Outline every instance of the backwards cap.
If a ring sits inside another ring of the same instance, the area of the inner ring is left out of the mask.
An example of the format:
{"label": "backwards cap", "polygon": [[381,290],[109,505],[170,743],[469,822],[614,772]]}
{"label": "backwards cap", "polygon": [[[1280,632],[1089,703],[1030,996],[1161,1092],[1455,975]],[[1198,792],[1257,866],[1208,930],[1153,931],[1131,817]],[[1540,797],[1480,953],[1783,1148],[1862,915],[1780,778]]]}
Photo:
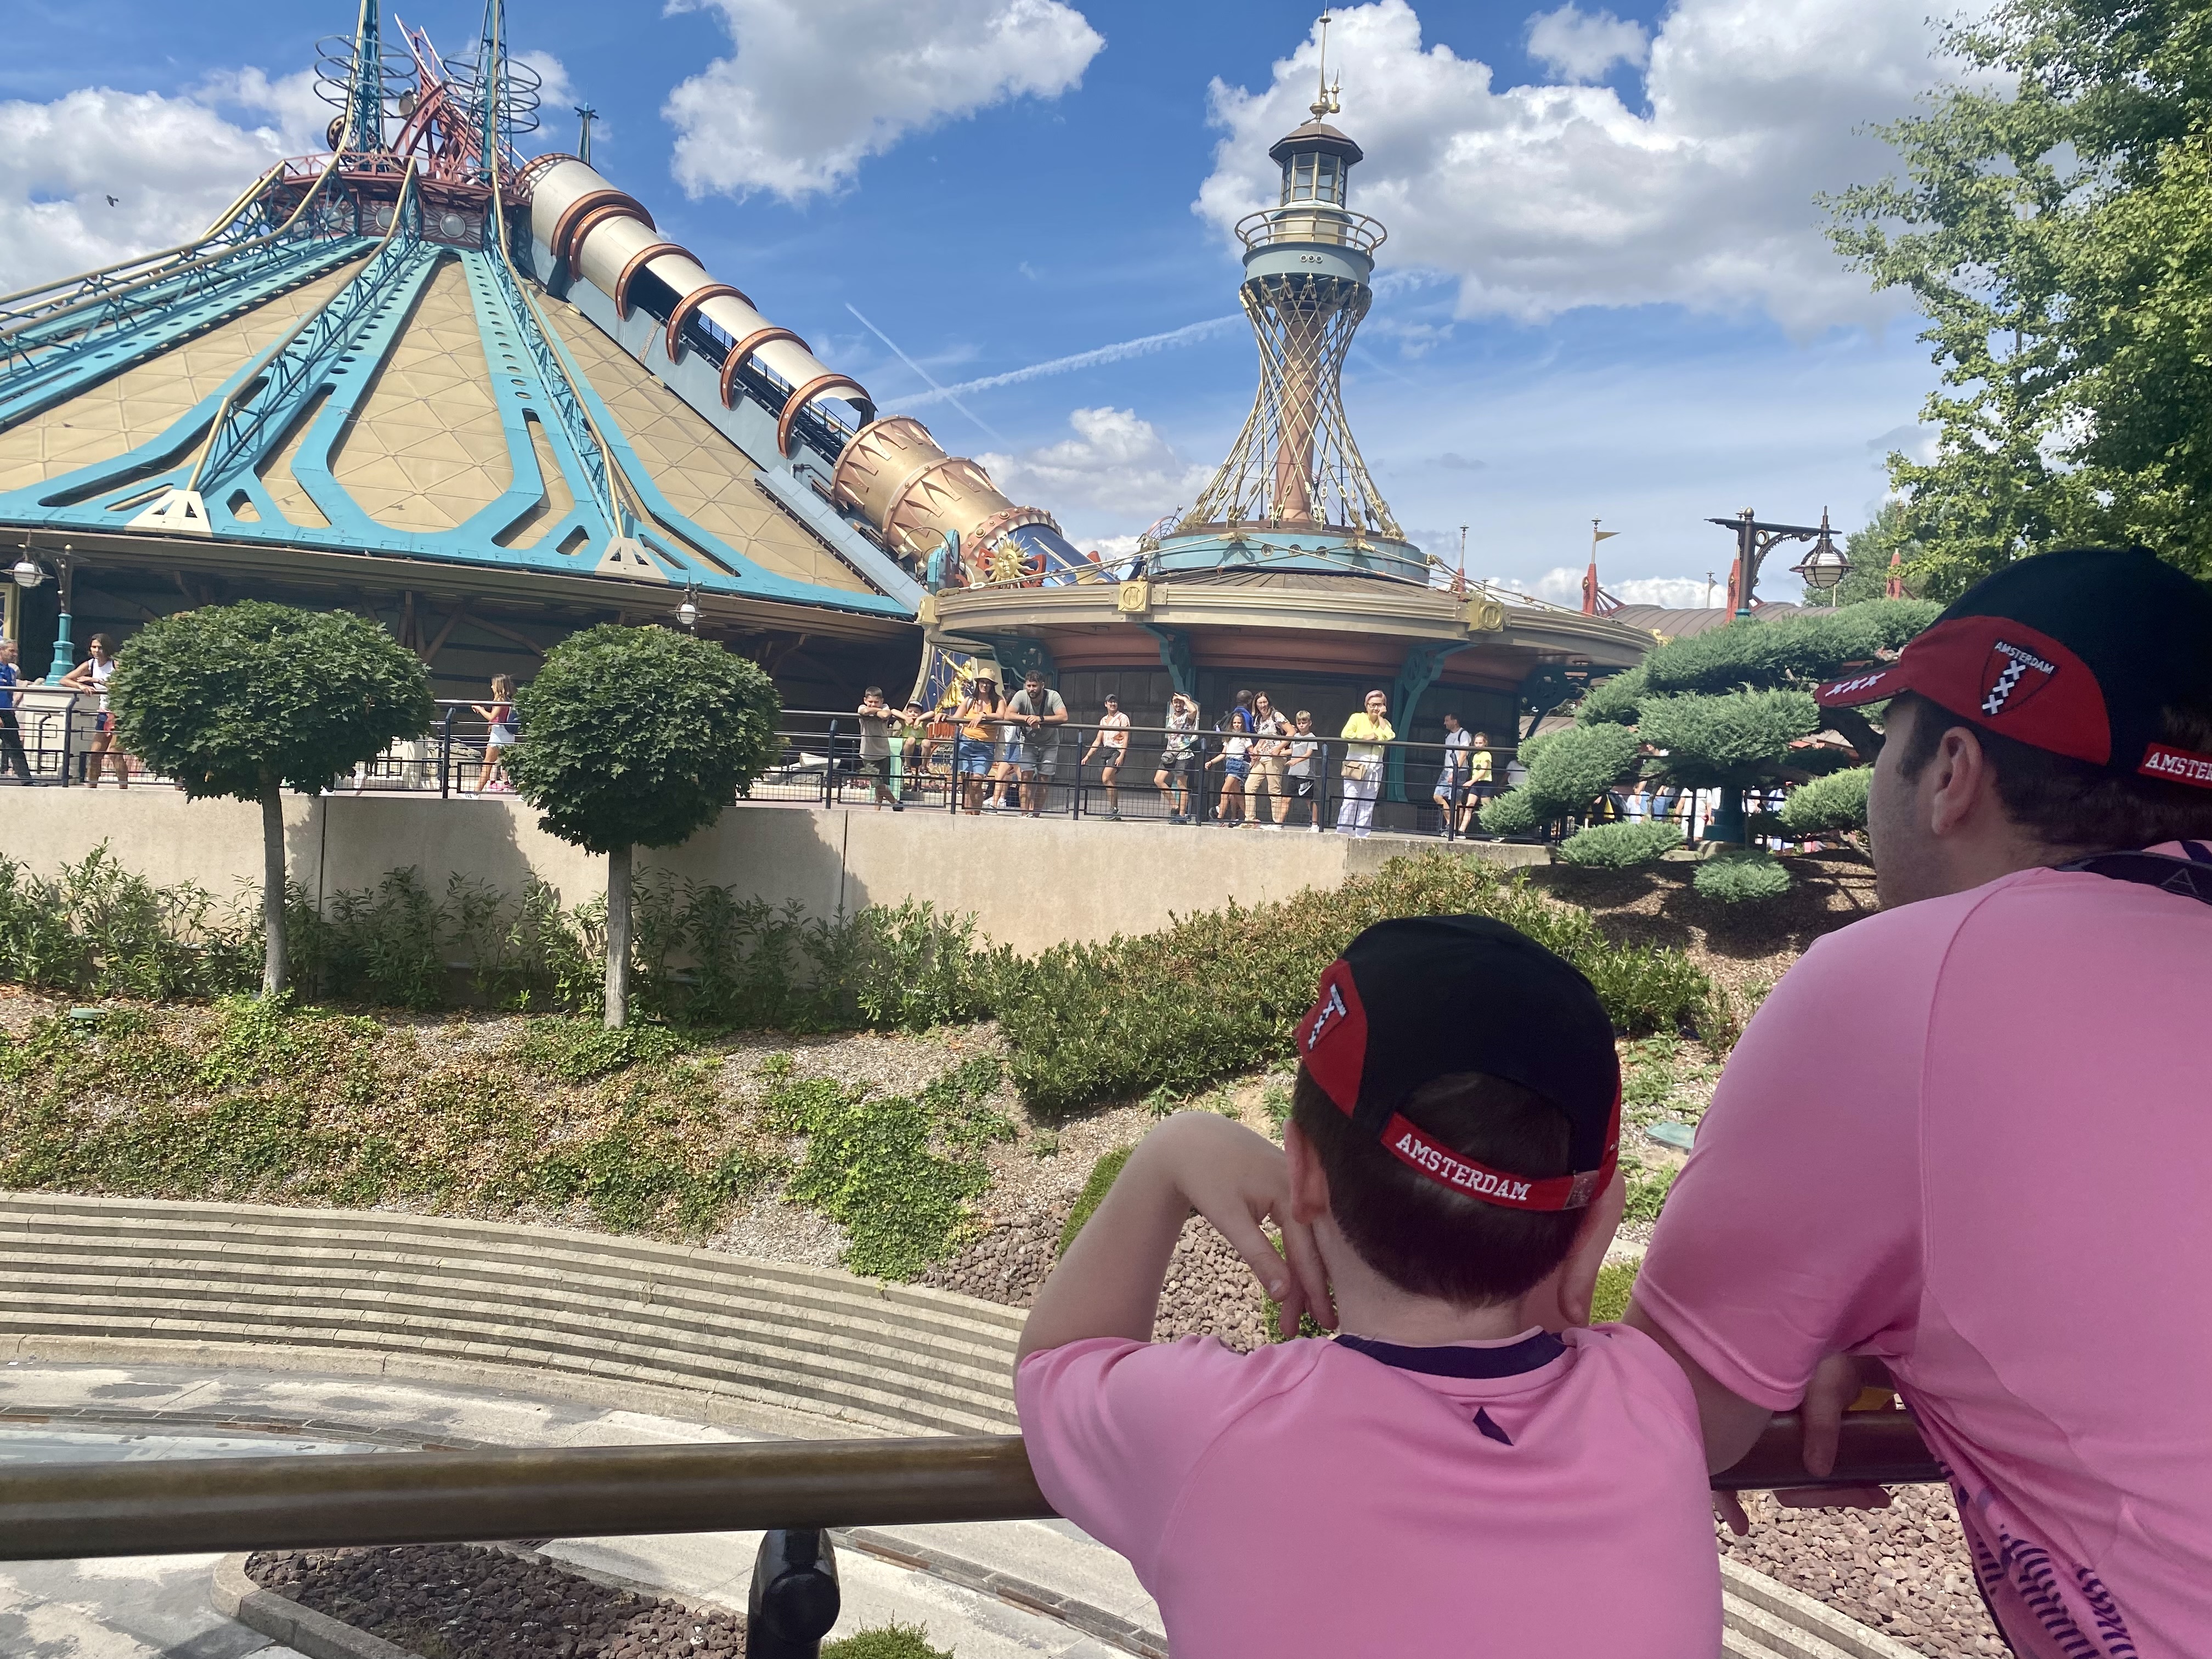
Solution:
{"label": "backwards cap", "polygon": [[2173,746],[2160,737],[2162,710],[2186,698],[2212,699],[2212,591],[2143,550],[2053,551],[2021,559],[1978,582],[1905,647],[1894,664],[1821,687],[1815,696],[1823,708],[1852,707],[1911,691],[1959,717],[2027,745],[2118,771],[2212,789],[2212,755]]}
{"label": "backwards cap", "polygon": [[[1323,975],[1316,1000],[1297,1030],[1297,1049],[1307,1073],[1336,1106],[1401,1162],[1441,1186],[1488,1203],[1532,1212],[1583,1208],[1607,1187],[1617,1164],[1621,1085],[1611,1024],[1589,982],[1568,963],[1504,923],[1481,916],[1452,915],[1386,920],[1361,933]],[[1402,1115],[1401,1107],[1419,1086],[1438,1077],[1467,1072],[1496,1076],[1543,1097],[1571,1122],[1570,1173],[1546,1180],[1489,1168],[1449,1147]]]}

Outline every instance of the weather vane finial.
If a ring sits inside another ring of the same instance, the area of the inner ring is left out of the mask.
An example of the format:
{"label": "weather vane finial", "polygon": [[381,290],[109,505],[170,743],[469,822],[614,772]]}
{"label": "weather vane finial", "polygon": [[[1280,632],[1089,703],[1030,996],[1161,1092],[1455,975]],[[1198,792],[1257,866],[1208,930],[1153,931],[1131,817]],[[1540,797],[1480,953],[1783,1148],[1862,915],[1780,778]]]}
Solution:
{"label": "weather vane finial", "polygon": [[1333,87],[1328,81],[1326,61],[1327,33],[1333,15],[1325,10],[1320,16],[1321,45],[1318,95],[1316,102],[1309,106],[1312,115],[1317,119],[1341,112],[1338,94],[1340,91],[1340,80]]}

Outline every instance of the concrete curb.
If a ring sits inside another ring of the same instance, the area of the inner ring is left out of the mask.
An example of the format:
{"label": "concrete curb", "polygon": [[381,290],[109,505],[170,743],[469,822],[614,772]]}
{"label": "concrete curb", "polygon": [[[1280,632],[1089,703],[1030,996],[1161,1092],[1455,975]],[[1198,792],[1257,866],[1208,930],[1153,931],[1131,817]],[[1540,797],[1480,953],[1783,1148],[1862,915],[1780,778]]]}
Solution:
{"label": "concrete curb", "polygon": [[210,1599],[216,1611],[313,1659],[420,1659],[418,1655],[295,1602],[255,1583],[246,1572],[246,1554],[224,1556],[213,1571]]}
{"label": "concrete curb", "polygon": [[1728,1651],[1760,1656],[1785,1655],[1790,1659],[1923,1659],[1921,1655],[1876,1630],[1761,1573],[1723,1557],[1723,1624],[1728,1633],[1743,1645],[1731,1644]]}

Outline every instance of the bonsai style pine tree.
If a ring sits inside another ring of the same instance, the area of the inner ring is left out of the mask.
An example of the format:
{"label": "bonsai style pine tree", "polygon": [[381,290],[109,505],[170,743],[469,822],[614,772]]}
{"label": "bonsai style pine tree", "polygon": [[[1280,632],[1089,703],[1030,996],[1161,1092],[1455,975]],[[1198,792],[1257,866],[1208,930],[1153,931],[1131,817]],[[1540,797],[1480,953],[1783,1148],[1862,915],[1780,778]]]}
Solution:
{"label": "bonsai style pine tree", "polygon": [[516,700],[523,730],[507,765],[521,796],[539,811],[542,829],[608,859],[605,1021],[613,1030],[626,1022],[631,940],[633,849],[677,846],[711,823],[762,775],[776,757],[780,702],[771,680],[757,665],[714,643],[660,629],[605,624],[575,635],[556,647]]}
{"label": "bonsai style pine tree", "polygon": [[189,799],[231,798],[260,804],[264,837],[264,995],[281,994],[289,983],[285,921],[286,872],[281,794],[285,787],[313,794],[400,740],[426,733],[434,709],[423,664],[377,623],[347,612],[311,612],[265,602],[250,601],[178,613],[147,624],[119,658],[109,693],[123,746],[177,782]]}
{"label": "bonsai style pine tree", "polygon": [[[1642,774],[1684,788],[1717,790],[1723,798],[1709,836],[1715,841],[1744,842],[1743,792],[1832,773],[1851,760],[1841,749],[1793,750],[1792,744],[1826,727],[1842,735],[1867,766],[1880,750],[1881,733],[1860,710],[1818,711],[1812,688],[1893,652],[1932,622],[1940,607],[1925,600],[1880,600],[1770,621],[1753,618],[1662,645],[1641,665],[1593,686],[1577,709],[1577,725],[1522,745],[1527,782],[1484,807],[1482,826],[1492,834],[1526,834],[1551,819],[1582,813],[1607,790]],[[1851,799],[1848,787],[1822,792],[1823,828],[1850,827],[1833,816]]]}

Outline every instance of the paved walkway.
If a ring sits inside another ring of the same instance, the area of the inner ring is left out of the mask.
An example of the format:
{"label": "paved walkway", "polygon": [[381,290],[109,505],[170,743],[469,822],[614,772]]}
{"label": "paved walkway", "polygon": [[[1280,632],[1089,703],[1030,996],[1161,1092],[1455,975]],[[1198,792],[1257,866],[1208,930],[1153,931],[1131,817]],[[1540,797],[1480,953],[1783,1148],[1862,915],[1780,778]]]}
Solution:
{"label": "paved walkway", "polygon": [[[13,1455],[201,1455],[470,1444],[558,1446],[698,1443],[772,1437],[771,1428],[714,1427],[660,1417],[430,1384],[240,1370],[210,1374],[179,1367],[21,1363],[0,1368],[0,1461]],[[1133,1642],[1160,1643],[1158,1613],[1123,1560],[1065,1522],[1048,1521],[870,1528],[838,1553],[845,1607],[835,1637],[895,1621],[924,1626],[934,1644],[968,1659],[1044,1655],[1072,1659],[1127,1659]],[[208,1609],[209,1556],[70,1563],[0,1565],[0,1653],[18,1659],[291,1659],[295,1655]],[[544,1547],[546,1555],[653,1590],[744,1609],[757,1532],[557,1540]],[[1079,1602],[1066,1620],[1031,1610],[1024,1585]]]}

